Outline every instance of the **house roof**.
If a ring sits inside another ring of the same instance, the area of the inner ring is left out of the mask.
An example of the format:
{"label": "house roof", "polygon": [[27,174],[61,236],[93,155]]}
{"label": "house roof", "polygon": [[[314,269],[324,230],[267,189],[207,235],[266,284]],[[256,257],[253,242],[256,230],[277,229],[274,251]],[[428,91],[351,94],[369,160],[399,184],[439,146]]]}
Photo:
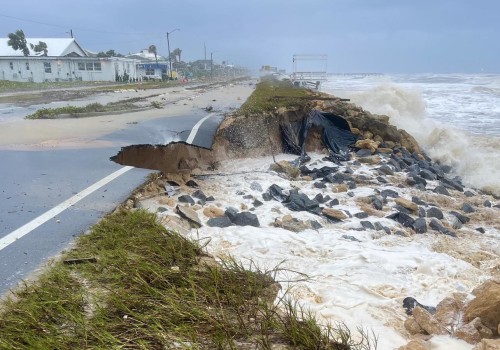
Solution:
{"label": "house roof", "polygon": [[[30,44],[37,45],[41,41],[46,43],[48,51],[47,56],[65,56],[69,54],[74,53],[80,56],[86,57],[87,55],[81,47],[74,38],[26,38],[30,52],[30,56],[41,56],[44,54],[35,52],[31,49]],[[23,56],[22,51],[12,49],[8,44],[8,38],[0,38],[0,56]]]}
{"label": "house roof", "polygon": [[[155,56],[154,53],[149,52],[149,50],[147,49],[142,49],[141,51],[137,53],[133,53],[125,56],[127,57],[131,57],[135,58],[151,60],[155,60]],[[164,60],[164,57],[158,54],[157,54],[156,58],[160,61],[160,60]]]}

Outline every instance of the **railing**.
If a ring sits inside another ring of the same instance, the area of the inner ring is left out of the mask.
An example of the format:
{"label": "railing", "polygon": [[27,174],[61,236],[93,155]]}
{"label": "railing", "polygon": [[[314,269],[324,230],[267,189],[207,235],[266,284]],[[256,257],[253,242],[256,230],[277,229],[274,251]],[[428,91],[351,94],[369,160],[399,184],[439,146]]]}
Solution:
{"label": "railing", "polygon": [[293,81],[302,80],[326,81],[327,79],[327,73],[325,72],[296,72],[292,73],[291,78]]}

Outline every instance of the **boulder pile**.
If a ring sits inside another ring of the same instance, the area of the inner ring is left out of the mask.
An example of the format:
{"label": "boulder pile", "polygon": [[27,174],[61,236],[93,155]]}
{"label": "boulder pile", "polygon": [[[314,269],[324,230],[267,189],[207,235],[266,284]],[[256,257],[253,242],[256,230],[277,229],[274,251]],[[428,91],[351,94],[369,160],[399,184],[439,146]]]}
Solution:
{"label": "boulder pile", "polygon": [[422,305],[413,298],[409,297],[405,299],[404,305],[409,316],[404,323],[405,328],[412,337],[417,337],[399,350],[410,349],[418,342],[421,349],[429,349],[424,339],[427,336],[447,334],[463,340],[470,344],[477,344],[474,350],[487,349],[498,349],[500,345],[500,279],[490,279],[472,291],[473,299],[468,301],[468,295],[464,293],[456,293],[445,298],[434,308]]}

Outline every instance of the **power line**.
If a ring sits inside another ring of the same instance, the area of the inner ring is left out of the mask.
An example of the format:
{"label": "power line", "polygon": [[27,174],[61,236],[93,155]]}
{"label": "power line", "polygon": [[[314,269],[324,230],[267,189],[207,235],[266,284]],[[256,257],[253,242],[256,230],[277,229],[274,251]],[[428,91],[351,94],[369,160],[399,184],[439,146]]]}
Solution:
{"label": "power line", "polygon": [[56,24],[37,21],[35,20],[25,19],[14,16],[3,14],[0,13],[0,17],[3,17],[17,20],[25,22],[33,23],[48,26],[67,29],[71,27],[74,30],[90,32],[105,34],[126,35],[143,35],[148,34],[159,35],[159,33],[151,33],[131,32],[129,33],[125,32],[121,32],[107,31],[92,29],[80,28],[76,28],[72,26],[65,26]]}

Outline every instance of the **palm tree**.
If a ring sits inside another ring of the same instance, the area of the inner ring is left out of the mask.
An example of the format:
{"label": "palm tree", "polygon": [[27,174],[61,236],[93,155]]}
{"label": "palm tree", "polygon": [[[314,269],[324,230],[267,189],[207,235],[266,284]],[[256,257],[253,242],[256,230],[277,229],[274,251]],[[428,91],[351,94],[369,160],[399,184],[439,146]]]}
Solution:
{"label": "palm tree", "polygon": [[182,50],[178,48],[177,48],[173,50],[170,55],[170,59],[172,59],[176,62],[180,62],[181,60],[181,56]]}
{"label": "palm tree", "polygon": [[148,49],[149,54],[150,53],[153,53],[155,57],[156,63],[157,67],[158,66],[157,53],[157,49],[155,45],[150,45]]}
{"label": "palm tree", "polygon": [[43,52],[42,56],[47,56],[48,52],[48,48],[46,43],[42,41],[38,41],[40,42],[36,45],[30,44],[32,51],[33,49],[36,53],[40,53]]}
{"label": "palm tree", "polygon": [[178,58],[178,62],[181,62],[181,56],[182,50],[178,48],[175,50],[173,51],[176,51]]}
{"label": "palm tree", "polygon": [[29,56],[30,52],[27,43],[24,32],[21,30],[16,30],[16,32],[14,33],[9,33],[8,36],[9,39],[7,44],[13,48],[14,50],[18,50],[22,51],[24,56]]}

